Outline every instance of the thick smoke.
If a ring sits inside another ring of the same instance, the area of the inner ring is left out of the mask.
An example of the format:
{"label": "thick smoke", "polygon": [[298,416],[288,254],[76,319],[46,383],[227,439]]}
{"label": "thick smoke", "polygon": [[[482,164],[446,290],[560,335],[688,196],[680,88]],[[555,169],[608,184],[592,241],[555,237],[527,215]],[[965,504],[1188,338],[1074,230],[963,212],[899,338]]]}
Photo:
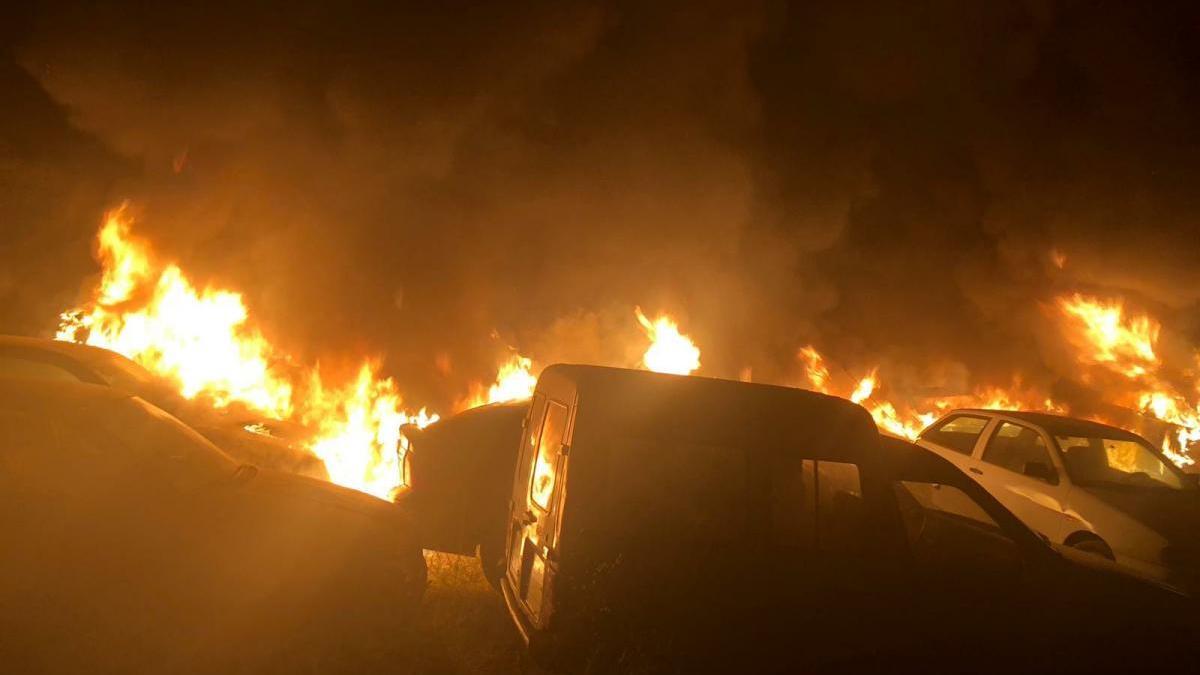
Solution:
{"label": "thick smoke", "polygon": [[[1065,288],[1122,294],[1162,317],[1179,341],[1193,338],[1199,287],[1195,266],[1197,147],[1195,10],[1084,2],[909,3],[561,3],[446,3],[408,8],[350,3],[285,3],[277,7],[49,6],[11,18],[0,73],[0,213],[5,229],[0,265],[0,331],[47,332],[93,271],[90,238],[104,209],[128,197],[137,207],[140,231],[202,279],[240,289],[275,341],[308,358],[379,353],[415,400],[452,402],[512,345],[541,363],[574,359],[631,365],[638,357],[633,305],[674,313],[703,348],[704,372],[731,377],[749,365],[758,379],[797,381],[796,347],[811,342],[844,364],[883,365],[896,388],[962,390],[980,382],[1004,382],[1016,371],[1051,384],[1062,372],[1044,307]],[[1052,248],[1068,259],[1061,271],[1051,263]]]}

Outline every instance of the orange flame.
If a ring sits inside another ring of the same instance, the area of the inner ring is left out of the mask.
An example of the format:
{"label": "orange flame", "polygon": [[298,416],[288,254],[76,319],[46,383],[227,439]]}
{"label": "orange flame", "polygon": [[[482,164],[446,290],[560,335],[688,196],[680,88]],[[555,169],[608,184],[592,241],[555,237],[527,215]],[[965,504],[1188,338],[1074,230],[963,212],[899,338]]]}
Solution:
{"label": "orange flame", "polygon": [[237,402],[270,417],[296,420],[316,430],[306,446],[326,464],[332,481],[386,498],[400,484],[396,442],[400,423],[428,424],[438,417],[422,409],[415,413],[403,412],[397,386],[390,378],[379,378],[376,364],[364,363],[353,381],[341,387],[326,386],[317,368],[298,369],[249,322],[249,314],[240,294],[222,289],[197,289],[178,266],[156,262],[148,245],[130,235],[130,218],[124,206],[108,213],[98,235],[98,257],[104,271],[89,305],[63,314],[57,339],[77,341],[117,351],[177,384],[181,394],[190,399],[202,398],[220,409]]}
{"label": "orange flame", "polygon": [[509,360],[500,366],[495,382],[486,392],[479,391],[458,407],[462,409],[495,403],[519,400],[532,397],[538,379],[532,372],[532,359],[514,353]]}
{"label": "orange flame", "polygon": [[1159,361],[1154,351],[1161,325],[1146,316],[1126,316],[1122,301],[1106,301],[1077,294],[1058,299],[1059,308],[1068,318],[1073,320],[1068,337],[1080,350],[1079,358],[1082,363],[1103,365],[1128,376],[1142,375],[1155,367]]}
{"label": "orange flame", "polygon": [[639,307],[635,307],[635,315],[651,343],[643,357],[645,367],[655,372],[683,375],[689,375],[700,367],[700,351],[690,338],[680,332],[676,322],[668,316],[660,314],[652,323]]}

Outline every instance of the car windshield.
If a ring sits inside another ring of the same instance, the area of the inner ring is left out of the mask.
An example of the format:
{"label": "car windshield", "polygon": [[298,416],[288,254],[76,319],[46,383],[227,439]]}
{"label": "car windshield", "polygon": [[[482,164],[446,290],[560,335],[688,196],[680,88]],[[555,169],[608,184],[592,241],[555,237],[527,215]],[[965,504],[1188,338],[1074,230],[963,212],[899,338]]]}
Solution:
{"label": "car windshield", "polygon": [[182,406],[185,399],[171,388],[167,383],[134,361],[114,352],[104,355],[108,358],[96,359],[90,363],[92,368],[105,378],[113,388],[133,393],[157,407],[176,414]]}
{"label": "car windshield", "polygon": [[1074,483],[1083,486],[1117,486],[1139,488],[1183,490],[1187,485],[1176,468],[1163,459],[1148,446],[1135,440],[1111,438],[1100,436],[1070,436],[1056,435],[1055,439],[1062,453],[1066,468]]}
{"label": "car windshield", "polygon": [[110,432],[118,437],[145,461],[145,466],[160,479],[182,489],[210,484],[227,478],[233,474],[238,466],[236,462],[196,432],[165,412],[135,397],[130,400],[133,405],[124,405],[106,422]]}

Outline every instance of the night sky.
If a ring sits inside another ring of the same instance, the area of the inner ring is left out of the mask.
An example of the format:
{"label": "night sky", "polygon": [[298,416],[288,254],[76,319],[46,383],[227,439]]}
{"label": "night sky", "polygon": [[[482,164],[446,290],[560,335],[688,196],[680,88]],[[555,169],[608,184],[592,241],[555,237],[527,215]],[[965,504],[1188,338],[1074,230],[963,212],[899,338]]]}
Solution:
{"label": "night sky", "polygon": [[[200,280],[240,290],[271,339],[302,357],[382,353],[388,370],[423,400],[453,400],[473,378],[487,380],[510,345],[543,364],[559,360],[627,363],[640,335],[631,308],[671,312],[704,349],[704,373],[732,377],[745,365],[770,382],[797,378],[796,348],[810,342],[841,363],[883,365],[894,385],[958,388],[1019,372],[1050,383],[1064,371],[1047,337],[1046,304],[1063,291],[1117,297],[1160,318],[1170,339],[1191,344],[1200,339],[1198,236],[1200,232],[1200,5],[1134,2],[688,3],[419,3],[411,7],[357,3],[156,3],[56,4],[0,12],[0,333],[51,334],[59,311],[78,302],[94,280],[93,238],[104,211],[128,199],[138,218],[135,229]],[[1061,271],[1051,262],[1052,249],[1067,257]]]}

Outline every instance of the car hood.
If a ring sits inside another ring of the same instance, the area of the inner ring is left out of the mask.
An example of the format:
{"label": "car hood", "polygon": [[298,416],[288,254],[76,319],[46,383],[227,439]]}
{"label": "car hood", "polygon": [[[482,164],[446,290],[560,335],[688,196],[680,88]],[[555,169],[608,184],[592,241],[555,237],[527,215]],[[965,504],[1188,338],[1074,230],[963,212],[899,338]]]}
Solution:
{"label": "car hood", "polygon": [[392,503],[355,490],[317,479],[266,468],[248,467],[254,474],[246,480],[240,490],[279,503],[303,509],[325,510],[383,522],[394,520],[398,523],[404,519],[403,511]]}
{"label": "car hood", "polygon": [[1161,535],[1171,543],[1200,542],[1200,490],[1134,489],[1114,487],[1089,487],[1085,490],[1095,498],[1120,511]]}

